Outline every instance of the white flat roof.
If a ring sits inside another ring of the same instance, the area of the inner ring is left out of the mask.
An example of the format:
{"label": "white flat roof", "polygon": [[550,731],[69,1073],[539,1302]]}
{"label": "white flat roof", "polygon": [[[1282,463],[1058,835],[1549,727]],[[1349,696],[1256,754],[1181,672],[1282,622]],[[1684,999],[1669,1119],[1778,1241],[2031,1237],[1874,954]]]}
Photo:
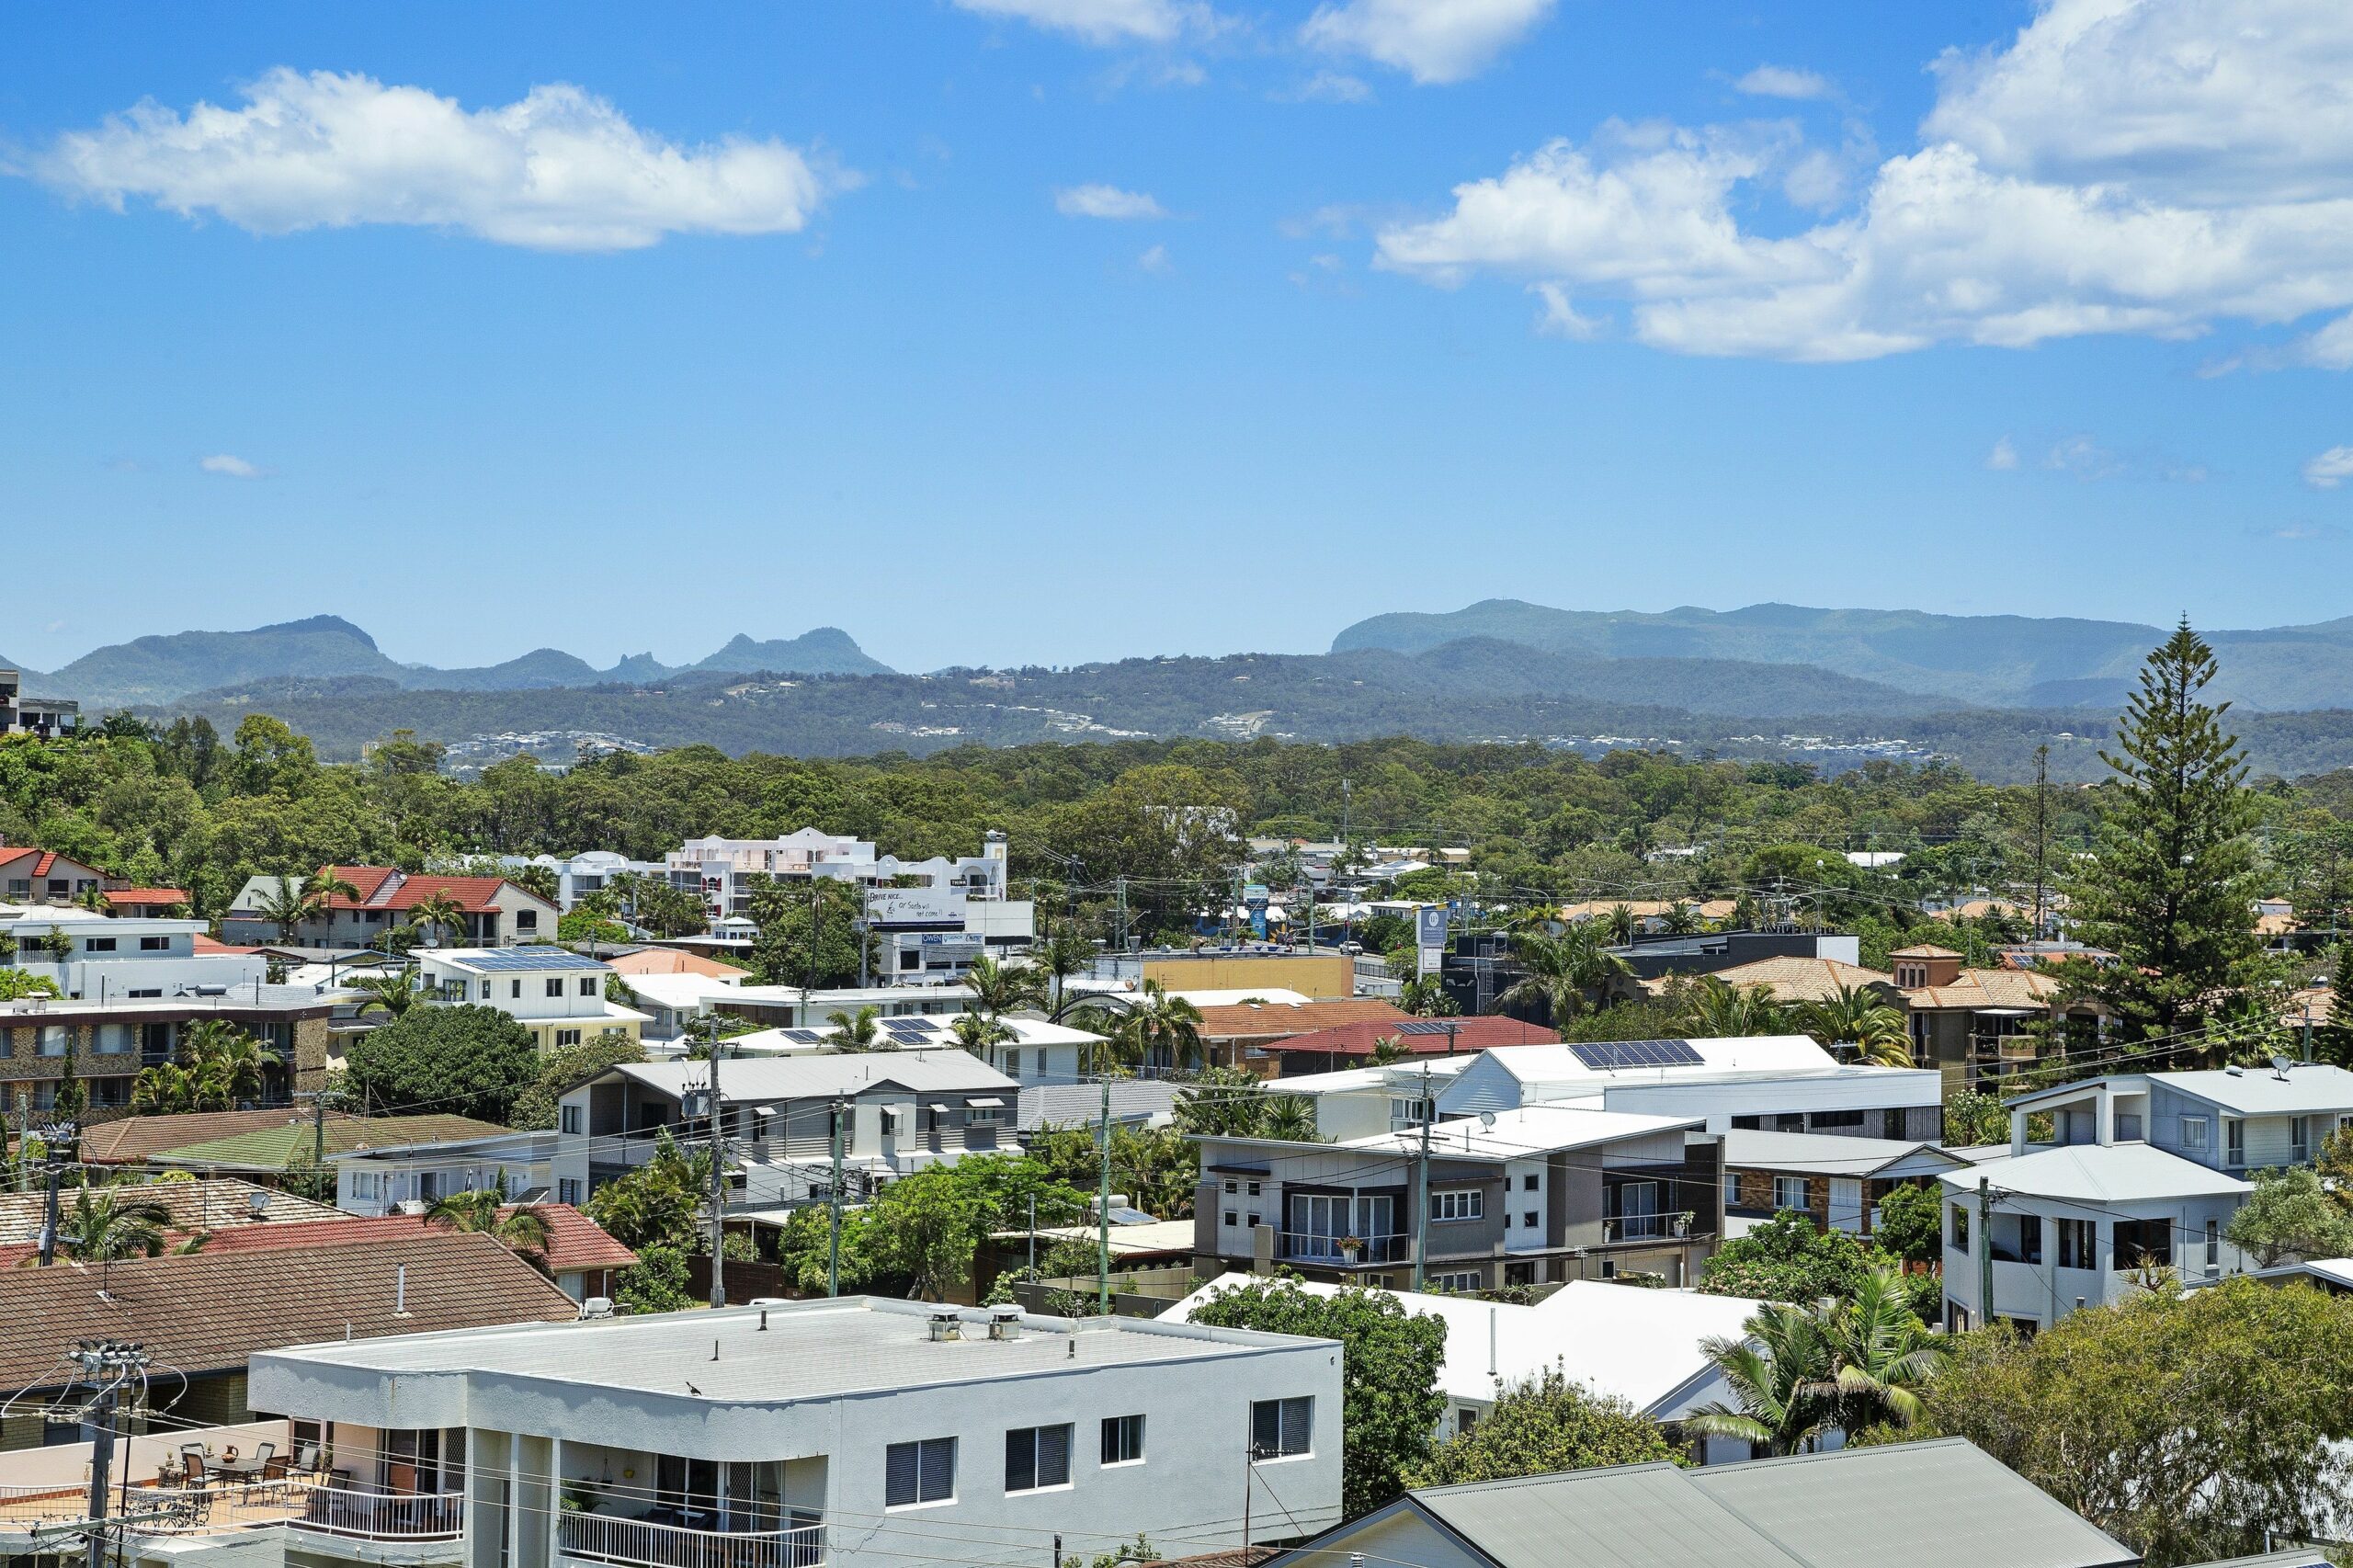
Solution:
{"label": "white flat roof", "polygon": [[[1652,1411],[1710,1370],[1700,1342],[1711,1337],[1744,1338],[1746,1321],[1761,1305],[1754,1300],[1586,1280],[1569,1283],[1534,1306],[1506,1305],[1461,1295],[1390,1291],[1408,1313],[1435,1315],[1446,1324],[1449,1342],[1438,1385],[1449,1399],[1482,1405],[1492,1403],[1497,1376],[1507,1382],[1532,1376],[1558,1362],[1567,1377],[1604,1394],[1623,1397],[1638,1410]],[[1222,1291],[1251,1283],[1259,1277],[1230,1272],[1201,1287],[1163,1312],[1162,1318],[1189,1322],[1193,1312]],[[1325,1299],[1338,1293],[1336,1285],[1300,1280],[1301,1290]]]}
{"label": "white flat roof", "polygon": [[[1704,1118],[1660,1116],[1541,1104],[1497,1113],[1492,1129],[1475,1116],[1433,1123],[1428,1146],[1433,1156],[1516,1159],[1628,1139],[1704,1128]],[[1310,1151],[1319,1148],[1418,1154],[1423,1143],[1419,1131],[1396,1131],[1324,1145],[1290,1144],[1291,1149]]]}
{"label": "white flat roof", "polygon": [[[1024,1315],[1022,1336],[1007,1342],[987,1339],[985,1310],[850,1296],[775,1305],[545,1324],[525,1324],[298,1346],[256,1356],[255,1361],[336,1366],[386,1374],[479,1371],[574,1385],[584,1391],[626,1389],[721,1404],[784,1403],[935,1384],[969,1384],[1004,1378],[1066,1373],[1072,1367],[1219,1360],[1266,1350],[1303,1348],[1322,1342],[1292,1336],[1122,1317],[1064,1320]],[[964,1324],[967,1338],[941,1343],[929,1339],[927,1319],[950,1311]]]}
{"label": "white flat roof", "polygon": [[1811,1038],[1802,1035],[1682,1040],[1701,1061],[1688,1065],[1595,1067],[1579,1055],[1576,1044],[1534,1044],[1491,1053],[1495,1066],[1525,1083],[1583,1081],[1600,1083],[1676,1083],[1723,1073],[1782,1074],[1833,1071],[1841,1064]]}
{"label": "white flat roof", "polygon": [[[826,1052],[724,1059],[720,1066],[722,1098],[737,1105],[842,1094],[855,1095],[885,1085],[896,1085],[916,1094],[1016,1089],[1016,1081],[961,1050],[884,1051],[850,1053]],[[675,1098],[689,1087],[707,1087],[710,1074],[707,1062],[683,1060],[623,1064],[609,1070]]]}

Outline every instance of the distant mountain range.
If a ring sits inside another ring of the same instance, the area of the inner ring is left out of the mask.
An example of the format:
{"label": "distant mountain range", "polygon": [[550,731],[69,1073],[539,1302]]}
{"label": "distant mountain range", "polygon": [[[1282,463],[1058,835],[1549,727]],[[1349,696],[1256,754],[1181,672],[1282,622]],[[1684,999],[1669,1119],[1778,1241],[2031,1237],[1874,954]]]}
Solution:
{"label": "distant mountain range", "polygon": [[53,672],[23,671],[27,689],[40,695],[72,698],[95,708],[170,703],[196,693],[286,678],[314,680],[356,676],[378,677],[402,688],[465,691],[531,690],[657,681],[686,671],[769,672],[808,675],[887,675],[894,672],[866,654],[845,631],[825,626],[791,639],[757,642],[740,633],[717,652],[689,666],[666,666],[648,653],[629,656],[608,670],[599,670],[573,654],[544,647],[493,666],[447,669],[399,663],[383,654],[369,632],[335,616],[319,616],[242,631],[187,631],[101,647]]}
{"label": "distant mountain range", "polygon": [[[1594,657],[1699,658],[1815,667],[1912,693],[1974,705],[2038,708],[2120,705],[2146,653],[2168,633],[2156,626],[2077,619],[1950,615],[1761,604],[1724,612],[1686,607],[1657,613],[1567,610],[1496,598],[1446,613],[1393,613],[1372,617],[1343,630],[1331,643],[1335,653],[1377,648],[1415,653],[1467,638],[1491,639],[1550,653]],[[2217,651],[2221,671],[2212,691],[2246,708],[2282,711],[2353,707],[2353,617],[2309,625],[2247,631],[2200,631]]]}

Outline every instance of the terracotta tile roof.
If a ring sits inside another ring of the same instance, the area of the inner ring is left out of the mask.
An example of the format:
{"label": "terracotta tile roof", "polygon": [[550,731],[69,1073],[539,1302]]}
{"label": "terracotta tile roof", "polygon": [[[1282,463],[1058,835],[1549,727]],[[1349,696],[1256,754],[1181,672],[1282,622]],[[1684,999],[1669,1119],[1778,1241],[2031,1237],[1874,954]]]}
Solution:
{"label": "terracotta tile roof", "polygon": [[1336,999],[1293,1005],[1270,1004],[1203,1006],[1199,1033],[1208,1040],[1276,1040],[1357,1022],[1395,1022],[1410,1016],[1389,1002],[1378,999]]}
{"label": "terracotta tile roof", "polygon": [[259,951],[256,948],[226,944],[200,933],[193,937],[193,952],[200,954],[222,954],[244,955]]}
{"label": "terracotta tile roof", "polygon": [[1399,1035],[1395,1022],[1365,1021],[1344,1025],[1267,1043],[1263,1049],[1278,1052],[1305,1051],[1345,1056],[1371,1056],[1380,1039],[1395,1037],[1408,1054],[1442,1055],[1450,1050],[1459,1054],[1496,1047],[1559,1043],[1557,1032],[1505,1017],[1470,1016],[1429,1022],[1456,1025],[1451,1040],[1445,1032]]}
{"label": "terracotta tile roof", "polygon": [[733,979],[745,976],[748,971],[743,968],[728,965],[699,954],[675,949],[649,948],[605,960],[617,972],[626,975],[691,974],[710,978]]}
{"label": "terracotta tile roof", "polygon": [[144,887],[105,891],[102,895],[109,905],[117,907],[161,904],[184,904],[189,903],[189,895],[186,890],[157,887]]}
{"label": "terracotta tile roof", "polygon": [[[1606,917],[1622,903],[1637,919],[1649,919],[1665,916],[1676,905],[1676,900],[1603,900],[1575,902],[1557,906],[1560,917],[1573,921]],[[1737,909],[1736,901],[1729,898],[1682,901],[1699,918],[1714,921],[1731,917]]]}
{"label": "terracotta tile roof", "polygon": [[[0,870],[10,870],[37,877],[47,876],[63,858],[58,853],[28,846],[0,846]],[[66,858],[63,863],[71,869],[84,872],[93,877],[99,874],[95,869]],[[28,857],[33,857],[30,867],[20,867],[17,863]]]}
{"label": "terracotta tile roof", "polygon": [[[455,1115],[428,1114],[377,1117],[329,1116],[317,1138],[330,1155],[365,1149],[395,1147],[497,1136],[511,1131],[499,1125]],[[293,1121],[160,1151],[149,1157],[154,1163],[188,1167],[219,1167],[281,1170],[297,1154],[313,1147],[315,1133],[309,1117],[299,1117]]]}
{"label": "terracotta tile roof", "polygon": [[[430,1232],[269,1249],[243,1246],[97,1267],[65,1264],[0,1271],[0,1318],[9,1328],[0,1338],[0,1381],[10,1389],[54,1387],[62,1352],[78,1338],[108,1337],[142,1341],[156,1364],[196,1374],[241,1369],[253,1352],[286,1346],[530,1322],[572,1322],[579,1310],[555,1285],[488,1235]],[[405,1312],[395,1316],[396,1279],[405,1265]]]}
{"label": "terracotta tile roof", "polygon": [[1890,957],[1894,958],[1938,959],[1961,958],[1964,956],[1951,949],[1931,944],[1923,944],[1892,951]]}
{"label": "terracotta tile roof", "polygon": [[[1893,992],[1893,978],[1887,973],[1824,959],[1788,956],[1763,959],[1713,972],[1716,979],[1738,988],[1764,984],[1777,1001],[1828,1000],[1835,996],[1841,986],[1881,985]],[[1688,977],[1665,977],[1642,983],[1654,994],[1664,992],[1672,980]]]}
{"label": "terracotta tile roof", "polygon": [[329,899],[329,906],[335,909],[409,909],[437,894],[445,893],[462,909],[473,914],[492,910],[496,893],[508,883],[500,877],[405,876],[392,868],[334,867],[329,869],[359,891],[357,900],[338,893]]}
{"label": "terracotta tile roof", "polygon": [[[275,1193],[238,1178],[140,1182],[104,1189],[119,1201],[158,1204],[168,1213],[165,1228],[176,1235],[236,1228],[289,1231],[343,1218],[342,1210],[286,1193]],[[36,1242],[43,1218],[45,1192],[0,1192],[0,1247]],[[257,1221],[250,1200],[257,1193],[269,1200]],[[62,1204],[69,1212],[75,1199],[70,1190],[62,1196]]]}
{"label": "terracotta tile roof", "polygon": [[1973,1010],[1991,1008],[2049,1009],[2063,989],[2057,977],[2037,971],[2001,968],[1963,970],[1953,984],[1917,988],[1905,993],[1906,1001],[1914,1011]]}
{"label": "terracotta tile roof", "polygon": [[[334,1218],[299,1226],[248,1225],[215,1233],[204,1250],[268,1250],[452,1233],[447,1227],[430,1224],[421,1217],[402,1214],[374,1218],[338,1213]],[[625,1268],[636,1263],[636,1255],[572,1205],[543,1203],[530,1206],[547,1224],[551,1238],[545,1259],[556,1273]],[[512,1214],[514,1205],[501,1211]]]}

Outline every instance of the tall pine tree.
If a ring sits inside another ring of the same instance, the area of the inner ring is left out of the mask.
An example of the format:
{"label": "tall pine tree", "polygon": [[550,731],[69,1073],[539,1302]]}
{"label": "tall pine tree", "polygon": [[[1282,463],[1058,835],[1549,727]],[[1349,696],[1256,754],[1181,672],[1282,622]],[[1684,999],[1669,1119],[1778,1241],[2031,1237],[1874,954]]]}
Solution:
{"label": "tall pine tree", "polygon": [[2084,978],[2086,991],[2112,1008],[2128,1042],[2187,1028],[2222,1006],[2256,957],[2255,804],[2245,786],[2246,766],[2237,738],[2221,728],[2229,703],[2209,704],[2200,695],[2217,671],[2212,651],[2184,620],[2145,663],[2119,727],[2116,753],[2101,752],[2113,777],[2100,790],[2104,810],[2094,858],[2083,866],[2070,894],[2070,918],[2079,939],[2115,951],[2119,960]]}

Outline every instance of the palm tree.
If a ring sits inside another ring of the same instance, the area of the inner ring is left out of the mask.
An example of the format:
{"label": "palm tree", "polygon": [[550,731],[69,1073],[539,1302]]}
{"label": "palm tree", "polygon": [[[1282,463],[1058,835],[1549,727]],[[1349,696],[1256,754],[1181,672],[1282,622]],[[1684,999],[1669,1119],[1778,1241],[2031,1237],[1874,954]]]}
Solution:
{"label": "palm tree", "polygon": [[1836,1369],[1840,1424],[1850,1435],[1878,1425],[1910,1426],[1917,1421],[1924,1409],[1918,1390],[1938,1374],[1950,1353],[1950,1341],[1924,1324],[1912,1307],[1899,1269],[1883,1266],[1858,1280],[1853,1296],[1832,1310],[1824,1326]]}
{"label": "palm tree", "polygon": [[163,1205],[150,1200],[123,1198],[107,1188],[85,1186],[79,1190],[73,1210],[59,1221],[57,1250],[77,1261],[105,1263],[126,1257],[153,1257],[163,1255],[168,1244],[169,1212]]}
{"label": "palm tree", "polygon": [[1418,1017],[1445,1017],[1459,1014],[1460,1006],[1445,990],[1439,977],[1432,975],[1406,979],[1401,983],[1398,1004],[1403,1010]]}
{"label": "palm tree", "polygon": [[1047,980],[1049,986],[1048,1016],[1056,1017],[1065,1005],[1066,981],[1087,971],[1097,954],[1096,943],[1079,932],[1066,929],[1053,933],[1032,946],[1029,956],[1032,969]]}
{"label": "palm tree", "polygon": [[1697,909],[1687,901],[1676,900],[1662,917],[1662,929],[1665,934],[1678,936],[1689,935],[1699,931],[1701,923]]}
{"label": "palm tree", "polygon": [[1870,987],[1841,985],[1832,996],[1802,1002],[1794,1010],[1800,1029],[1825,1046],[1844,1044],[1855,1046],[1858,1061],[1870,1064],[1908,1068],[1914,1064],[1904,1012],[1886,1002],[1881,994]]}
{"label": "palm tree", "polygon": [[1274,1092],[1265,1097],[1258,1136],[1302,1142],[1322,1142],[1313,1100],[1309,1096]]}
{"label": "palm tree", "polygon": [[972,991],[981,1010],[991,1017],[1029,1006],[1041,1000],[1040,975],[1033,970],[1010,968],[983,954],[972,960],[962,982]]}
{"label": "palm tree", "polygon": [[858,1007],[854,1014],[837,1010],[828,1014],[827,1023],[835,1032],[832,1044],[846,1050],[871,1050],[880,1043],[879,1021],[881,1015],[879,1007],[871,1006]]}
{"label": "palm tree", "polygon": [[440,947],[439,937],[444,933],[452,933],[461,941],[465,935],[465,913],[461,905],[446,890],[432,892],[411,907],[411,921],[421,928],[428,928],[433,934],[432,946]]}
{"label": "palm tree", "polygon": [[416,993],[408,972],[403,971],[361,978],[352,982],[353,988],[364,995],[356,1011],[361,1014],[375,1011],[381,1011],[395,1018],[403,1015],[415,1000]]}
{"label": "palm tree", "polygon": [[1712,1336],[1701,1342],[1701,1351],[1731,1387],[1738,1408],[1717,1401],[1685,1417],[1684,1429],[1694,1436],[1745,1440],[1770,1458],[1810,1450],[1824,1433],[1837,1425],[1839,1391],[1831,1346],[1815,1311],[1785,1303],[1768,1303],[1747,1321],[1745,1338]]}
{"label": "palm tree", "polygon": [[180,1040],[180,1056],[194,1071],[208,1095],[222,1102],[220,1108],[230,1108],[239,1102],[258,1100],[267,1089],[266,1069],[280,1064],[281,1055],[226,1020],[209,1017],[192,1023]]}
{"label": "palm tree", "polygon": [[134,1113],[153,1115],[179,1114],[198,1109],[200,1086],[194,1069],[168,1061],[142,1068],[134,1081],[129,1107]]}
{"label": "palm tree", "polygon": [[448,1194],[437,1199],[423,1215],[424,1223],[460,1232],[488,1234],[545,1271],[547,1254],[551,1244],[551,1232],[545,1218],[530,1204],[509,1206],[506,1201],[504,1170],[492,1187]]}
{"label": "palm tree", "polygon": [[1378,1037],[1374,1041],[1368,1065],[1378,1067],[1392,1065],[1405,1059],[1410,1054],[1400,1037],[1392,1036]]}
{"label": "palm tree", "polygon": [[1637,916],[1630,904],[1620,902],[1611,906],[1603,916],[1611,944],[1618,946],[1627,946],[1632,943],[1637,933]]}
{"label": "palm tree", "polygon": [[1199,1064],[1204,1047],[1199,1029],[1203,1018],[1198,1007],[1185,998],[1169,996],[1162,981],[1145,979],[1139,999],[1132,1003],[1113,1039],[1134,1065],[1182,1067]]}
{"label": "palm tree", "polygon": [[1686,996],[1683,1025],[1694,1038],[1734,1038],[1770,1035],[1783,1032],[1787,1023],[1782,1010],[1768,985],[1733,986],[1714,975],[1701,976]]}
{"label": "palm tree", "polygon": [[282,873],[266,881],[261,887],[256,904],[257,915],[276,927],[280,944],[291,943],[296,928],[313,913],[313,906],[305,895],[301,883],[290,873]]}
{"label": "palm tree", "polygon": [[1511,951],[1523,974],[1495,999],[1498,1009],[1541,1003],[1555,1028],[1565,1025],[1614,979],[1632,972],[1625,958],[1608,949],[1606,932],[1599,923],[1590,921],[1569,924],[1556,937],[1538,928],[1519,931],[1511,937]]}
{"label": "palm tree", "polygon": [[977,1013],[966,1013],[957,1017],[949,1028],[960,1047],[971,1054],[984,1061],[988,1058],[990,1047],[996,1044],[1016,1042],[1019,1037],[1013,1028],[994,1016]]}

